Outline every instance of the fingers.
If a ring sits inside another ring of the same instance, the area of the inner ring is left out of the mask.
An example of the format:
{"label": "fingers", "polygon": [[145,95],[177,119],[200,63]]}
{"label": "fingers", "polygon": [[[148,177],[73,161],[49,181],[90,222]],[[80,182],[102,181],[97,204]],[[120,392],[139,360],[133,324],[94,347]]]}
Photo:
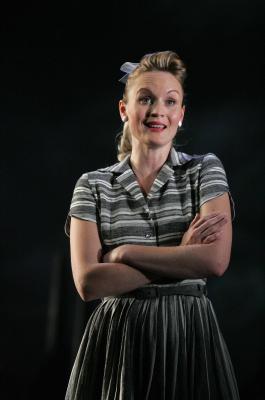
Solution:
{"label": "fingers", "polygon": [[191,226],[193,226],[196,222],[200,220],[200,215],[201,214],[197,213],[196,214],[190,225]]}
{"label": "fingers", "polygon": [[202,237],[203,238],[215,233],[220,232],[220,231],[225,224],[227,223],[227,218],[226,220],[225,218],[210,226],[205,228],[201,233]]}
{"label": "fingers", "polygon": [[204,217],[203,217],[193,225],[193,235],[196,241],[200,240],[202,244],[203,243],[210,243],[213,241],[217,240],[221,231],[222,227],[228,222],[228,218],[226,214],[224,213],[217,213],[215,214],[210,214]]}
{"label": "fingers", "polygon": [[220,224],[222,227],[223,225],[223,224],[228,222],[228,218],[226,214],[224,213],[220,213],[216,214],[210,214],[206,216],[200,218],[193,226],[194,229],[198,229],[201,232],[205,231],[207,229],[216,225],[218,226]]}
{"label": "fingers", "polygon": [[220,238],[221,232],[217,232],[215,233],[214,233],[208,236],[203,239],[202,238],[202,242],[203,244],[207,244],[211,243]]}
{"label": "fingers", "polygon": [[199,213],[197,213],[191,222],[189,228],[183,236],[182,240],[182,244],[189,244],[210,243],[216,240],[220,237],[221,231],[223,227],[229,220],[227,213],[215,212],[201,217]]}

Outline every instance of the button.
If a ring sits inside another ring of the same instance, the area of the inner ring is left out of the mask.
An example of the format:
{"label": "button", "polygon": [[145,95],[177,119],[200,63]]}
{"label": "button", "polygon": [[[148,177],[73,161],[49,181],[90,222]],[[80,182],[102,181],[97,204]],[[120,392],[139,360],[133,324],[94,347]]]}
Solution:
{"label": "button", "polygon": [[145,238],[150,238],[152,236],[151,232],[147,232],[145,235]]}
{"label": "button", "polygon": [[150,219],[152,219],[152,215],[148,207],[144,207],[144,210],[145,218]]}

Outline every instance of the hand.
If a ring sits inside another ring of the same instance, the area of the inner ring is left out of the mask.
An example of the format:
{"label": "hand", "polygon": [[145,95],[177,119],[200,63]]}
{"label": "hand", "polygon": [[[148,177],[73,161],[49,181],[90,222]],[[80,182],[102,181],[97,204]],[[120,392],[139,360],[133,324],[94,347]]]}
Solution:
{"label": "hand", "polygon": [[208,244],[213,242],[219,238],[221,233],[221,229],[228,221],[228,216],[224,213],[212,213],[208,215],[202,217],[197,213],[195,217],[192,221],[188,229],[184,234],[181,241],[180,245],[201,244]]}
{"label": "hand", "polygon": [[111,250],[103,256],[102,261],[106,263],[121,263],[122,251],[125,245],[121,245]]}
{"label": "hand", "polygon": [[[102,262],[105,263],[125,263],[122,258],[124,257],[126,252],[132,251],[135,245],[125,244],[117,247],[113,249],[107,253],[102,257]],[[161,275],[152,272],[140,270],[142,274],[146,276],[150,281],[151,282],[160,282],[158,281],[164,278],[160,276]],[[136,269],[138,269],[135,267],[131,267]]]}

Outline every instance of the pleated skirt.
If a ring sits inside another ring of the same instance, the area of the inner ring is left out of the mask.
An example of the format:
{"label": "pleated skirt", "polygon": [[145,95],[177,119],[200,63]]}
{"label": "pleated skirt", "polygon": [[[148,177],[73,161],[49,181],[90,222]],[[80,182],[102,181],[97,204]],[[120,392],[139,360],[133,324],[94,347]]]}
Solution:
{"label": "pleated skirt", "polygon": [[64,400],[239,400],[239,395],[233,368],[227,347],[219,327],[217,319],[210,299],[204,295],[200,297],[181,295],[171,295],[147,299],[112,297],[105,298],[93,311],[88,321],[72,370]]}

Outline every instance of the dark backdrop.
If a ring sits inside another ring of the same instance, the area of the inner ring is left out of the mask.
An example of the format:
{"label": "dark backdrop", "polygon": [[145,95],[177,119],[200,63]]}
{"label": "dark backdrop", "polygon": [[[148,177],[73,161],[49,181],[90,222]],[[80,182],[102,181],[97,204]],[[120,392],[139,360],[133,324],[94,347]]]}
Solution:
{"label": "dark backdrop", "polygon": [[63,399],[72,364],[88,317],[98,302],[83,303],[77,294],[72,281],[68,241],[63,229],[75,182],[82,173],[116,162],[115,137],[121,126],[118,110],[118,101],[122,93],[120,65],[126,61],[137,62],[143,54],[159,50],[175,50],[185,60],[188,69],[187,92],[187,109],[183,132],[179,139],[182,151],[193,153],[214,152],[223,161],[236,207],[233,248],[230,267],[222,278],[209,280],[209,291],[234,364],[242,399],[258,400],[264,398],[264,311],[265,305],[264,282],[264,150],[263,145],[264,125],[263,98],[264,78],[264,2],[239,0],[191,1],[135,1],[126,3],[115,1],[95,5],[78,2],[10,3],[1,6],[1,74],[1,172],[1,340],[0,345],[1,399]]}

